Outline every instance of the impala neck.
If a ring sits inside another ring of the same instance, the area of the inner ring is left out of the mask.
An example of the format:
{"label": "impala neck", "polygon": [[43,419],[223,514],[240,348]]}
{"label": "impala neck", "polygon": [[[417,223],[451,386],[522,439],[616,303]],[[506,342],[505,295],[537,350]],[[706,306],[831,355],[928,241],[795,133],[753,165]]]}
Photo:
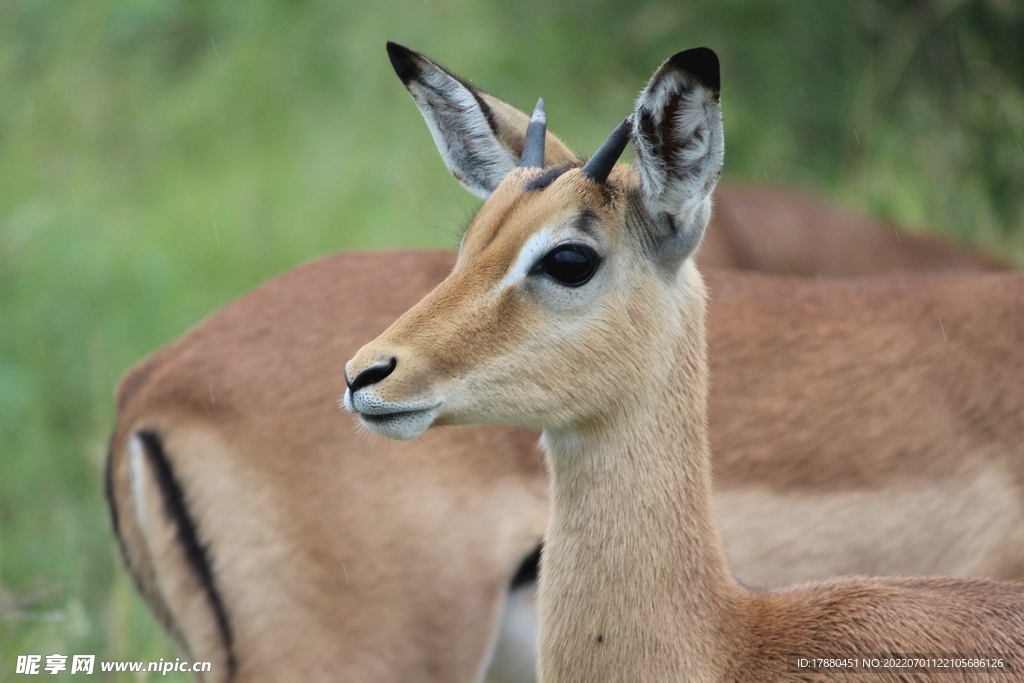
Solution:
{"label": "impala neck", "polygon": [[713,515],[710,458],[706,423],[708,374],[704,329],[704,292],[698,276],[694,287],[680,295],[679,318],[665,324],[675,329],[661,368],[624,395],[618,413],[596,425],[566,432],[544,434],[552,482],[552,513],[543,554],[540,607],[540,680],[544,683],[575,681],[713,680],[713,665],[739,587],[731,577]]}

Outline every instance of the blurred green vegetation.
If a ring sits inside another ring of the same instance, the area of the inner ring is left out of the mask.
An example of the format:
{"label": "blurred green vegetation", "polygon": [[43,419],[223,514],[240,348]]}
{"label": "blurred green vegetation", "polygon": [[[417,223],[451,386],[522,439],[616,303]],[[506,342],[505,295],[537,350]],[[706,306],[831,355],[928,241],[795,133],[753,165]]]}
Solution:
{"label": "blurred green vegetation", "polygon": [[0,681],[12,679],[16,654],[93,653],[100,659],[154,659],[179,656],[141,605],[116,555],[102,495],[101,472],[116,380],[132,363],[254,285],[311,257],[340,249],[451,245],[477,203],[447,175],[422,120],[389,66],[383,43],[391,38],[427,53],[522,109],[544,96],[552,128],[577,150],[591,152],[631,106],[632,99],[659,62],[679,49],[705,43],[722,56],[729,176],[751,182],[809,186],[851,206],[1011,255],[1024,258],[1024,8],[1019,0],[825,3],[812,0],[676,2],[429,0],[409,3],[299,0],[92,0],[87,3],[7,0],[0,5]]}

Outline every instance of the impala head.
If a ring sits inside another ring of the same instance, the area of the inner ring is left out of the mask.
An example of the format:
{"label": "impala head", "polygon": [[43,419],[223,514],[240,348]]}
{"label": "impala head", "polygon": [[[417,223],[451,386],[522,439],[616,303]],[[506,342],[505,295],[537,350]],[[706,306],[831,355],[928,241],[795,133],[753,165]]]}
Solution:
{"label": "impala head", "polygon": [[[585,165],[544,130],[540,106],[528,126],[526,116],[473,90],[416,53],[389,44],[393,63],[422,110],[450,169],[468,188],[488,197],[464,235],[455,269],[444,282],[347,363],[345,404],[369,429],[393,438],[414,438],[432,425],[495,422],[561,430],[609,417],[625,403],[635,399],[672,359],[687,321],[687,302],[702,301],[702,285],[691,260],[711,216],[710,197],[721,171],[723,144],[717,56],[705,47],[681,52],[662,65],[641,94],[634,112]],[[638,154],[637,168],[615,164],[631,135]],[[701,317],[704,309],[696,305],[689,315]],[[529,131],[515,135],[502,126]]]}

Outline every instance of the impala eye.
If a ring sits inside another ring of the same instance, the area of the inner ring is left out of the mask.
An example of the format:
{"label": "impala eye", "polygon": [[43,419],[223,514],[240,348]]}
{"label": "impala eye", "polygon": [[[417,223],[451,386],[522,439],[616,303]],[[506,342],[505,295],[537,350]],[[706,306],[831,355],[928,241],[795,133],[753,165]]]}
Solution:
{"label": "impala eye", "polygon": [[594,249],[588,246],[580,244],[565,244],[556,247],[537,262],[531,270],[531,274],[545,274],[561,284],[571,287],[578,287],[588,282],[596,271],[601,261],[600,257]]}

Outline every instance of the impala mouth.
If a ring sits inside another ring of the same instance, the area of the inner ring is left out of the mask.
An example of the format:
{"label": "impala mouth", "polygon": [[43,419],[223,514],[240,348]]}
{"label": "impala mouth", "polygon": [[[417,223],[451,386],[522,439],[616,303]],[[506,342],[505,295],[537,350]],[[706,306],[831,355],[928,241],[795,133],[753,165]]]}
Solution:
{"label": "impala mouth", "polygon": [[379,413],[360,412],[359,417],[362,424],[372,431],[390,438],[402,440],[410,439],[420,435],[427,430],[437,417],[437,406],[429,408]]}
{"label": "impala mouth", "polygon": [[383,413],[375,413],[363,412],[359,413],[359,417],[365,421],[372,423],[381,423],[405,417],[411,417],[428,413],[434,412],[435,408],[429,408],[425,409],[419,409],[389,412]]}
{"label": "impala mouth", "polygon": [[362,425],[374,432],[390,438],[405,440],[413,438],[423,433],[436,419],[441,401],[431,402],[424,400],[409,402],[404,404],[380,400],[364,389],[353,394],[347,390],[342,401],[343,406],[349,411],[357,414]]}

